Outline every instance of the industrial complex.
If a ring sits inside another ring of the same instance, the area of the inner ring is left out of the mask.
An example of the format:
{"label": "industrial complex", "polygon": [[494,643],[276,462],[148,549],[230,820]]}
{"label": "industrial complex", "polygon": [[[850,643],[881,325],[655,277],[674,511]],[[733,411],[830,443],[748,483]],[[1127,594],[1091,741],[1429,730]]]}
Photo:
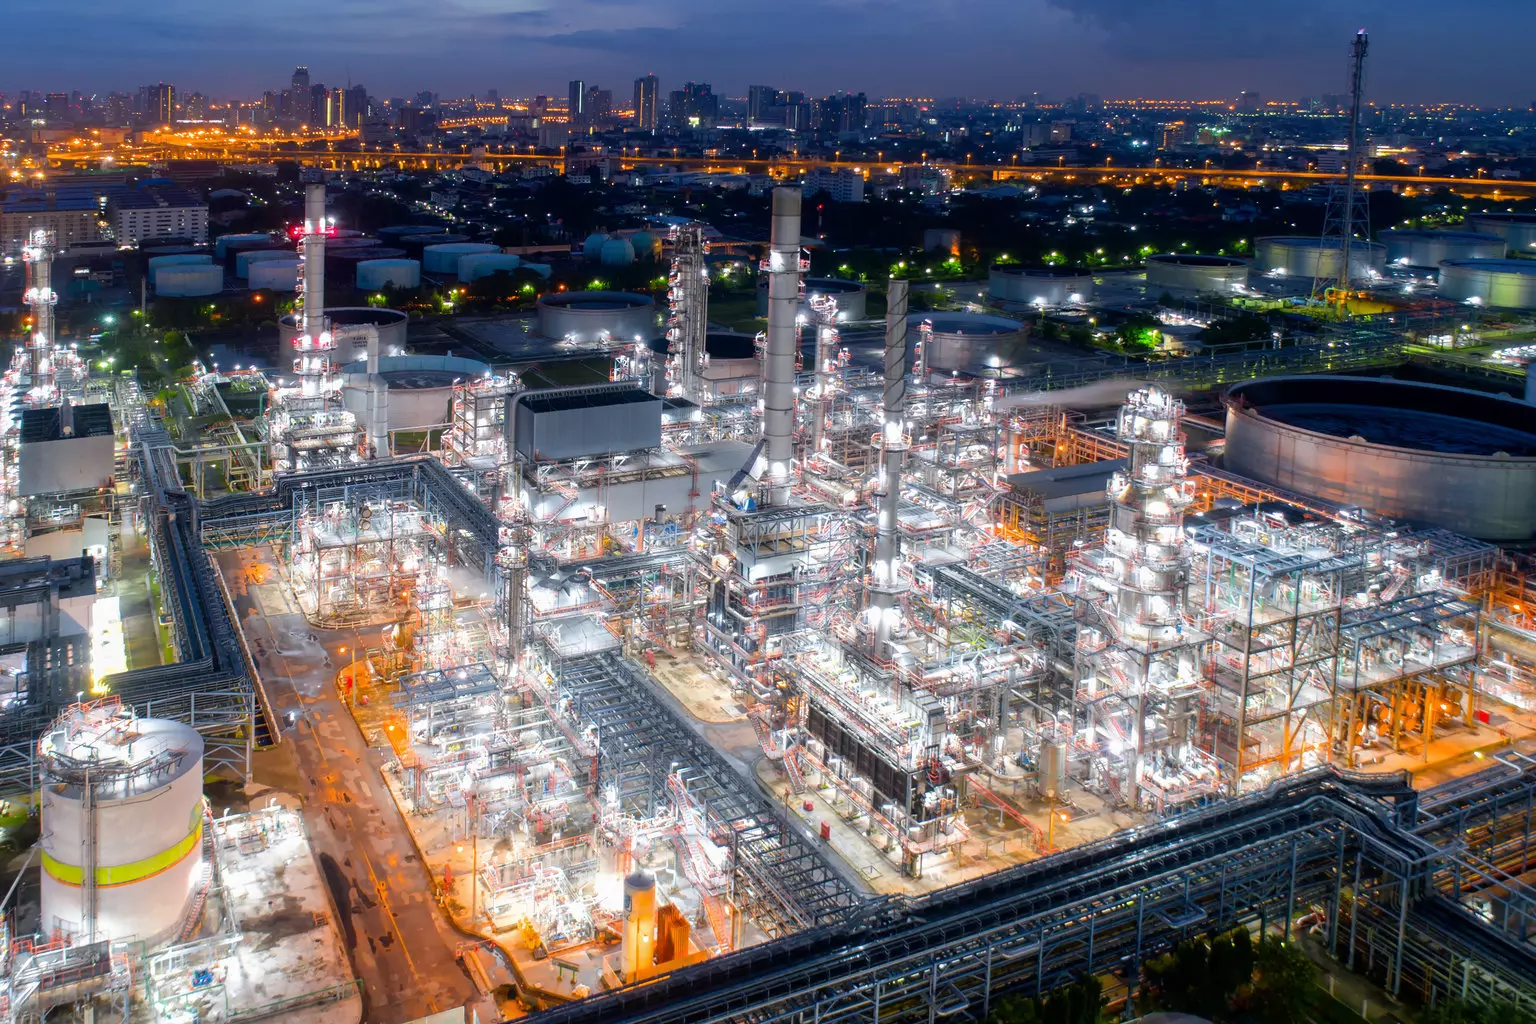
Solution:
{"label": "industrial complex", "polygon": [[[1238,928],[1307,942],[1394,998],[1536,1005],[1536,757],[1536,382],[1531,345],[1476,361],[1456,339],[1522,337],[1536,301],[1529,222],[1515,213],[1356,237],[1354,172],[1364,35],[1358,36],[1347,180],[1328,196],[1322,236],[1262,235],[1247,255],[1147,250],[1134,273],[999,260],[954,304],[900,261],[877,279],[811,276],[803,188],[770,187],[767,243],[719,254],[702,220],[656,217],[645,231],[596,232],[561,254],[595,274],[652,261],[654,296],[633,282],[533,290],[531,254],[428,228],[371,238],[336,223],[322,182],[308,181],[292,237],[224,234],[212,252],[162,253],[144,271],[159,296],[196,298],[235,280],[294,301],[270,320],[282,356],[271,369],[198,362],[158,395],[56,336],[56,232],[36,227],[22,249],[27,331],[0,383],[0,678],[0,819],[37,829],[0,917],[0,1020],[259,1021],[827,1022],[986,1021],[1007,996],[1041,996],[1092,977],[1130,1020],[1143,965],[1193,938]],[[1207,346],[1186,328],[1221,326],[1209,303],[1293,295],[1316,313],[1308,332]],[[1102,316],[1156,337],[1144,358],[1041,359],[1046,330],[1091,332]],[[530,289],[516,326],[452,318],[454,296],[484,280]],[[445,284],[430,352],[419,323],[381,299],[426,280]],[[735,302],[762,331],[711,314],[711,283],[746,270]],[[506,329],[538,357],[496,363],[470,343]],[[375,305],[327,305],[327,279],[379,294]],[[1403,299],[1430,274],[1439,300]],[[602,379],[560,382],[579,363]]]}

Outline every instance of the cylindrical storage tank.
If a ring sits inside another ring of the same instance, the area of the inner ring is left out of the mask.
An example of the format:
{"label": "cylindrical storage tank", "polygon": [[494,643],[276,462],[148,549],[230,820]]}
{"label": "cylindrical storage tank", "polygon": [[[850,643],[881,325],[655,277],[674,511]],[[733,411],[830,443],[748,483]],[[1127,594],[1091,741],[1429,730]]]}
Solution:
{"label": "cylindrical storage tank", "polygon": [[629,293],[599,291],[561,292],[543,295],[537,303],[539,332],[545,338],[570,341],[583,344],[628,343],[636,340],[649,341],[657,337],[660,332],[655,305],[651,297]]}
{"label": "cylindrical storage tank", "polygon": [[[379,358],[379,374],[388,390],[387,430],[419,430],[449,422],[454,380],[467,381],[482,377],[490,371],[486,364],[466,358],[435,356],[395,356]],[[346,408],[354,413],[360,422],[367,422],[369,381],[364,360],[345,365],[343,373],[343,399]]]}
{"label": "cylindrical storage tank", "polygon": [[394,242],[412,256],[421,257],[426,247],[434,245],[468,243],[469,239],[467,235],[447,233],[437,233],[435,234],[419,234],[407,235],[399,238]]}
{"label": "cylindrical storage tank", "polygon": [[457,275],[461,281],[467,282],[494,275],[498,271],[512,272],[521,265],[521,258],[514,254],[493,252],[473,254],[460,257],[458,264]]}
{"label": "cylindrical storage tank", "polygon": [[[842,322],[863,320],[867,318],[867,286],[860,282],[833,278],[808,278],[804,280],[805,301],[800,305],[799,314],[810,320],[814,318],[813,301],[825,297],[831,298],[837,304],[836,321]],[[768,283],[766,275],[760,275],[757,284],[757,311],[760,316],[766,316],[768,307]]]}
{"label": "cylindrical storage tank", "polygon": [[417,224],[419,225],[398,225],[381,228],[375,233],[382,239],[388,239],[393,242],[399,242],[411,236],[415,236],[441,233],[443,229],[441,225]]}
{"label": "cylindrical storage tank", "polygon": [[623,981],[627,983],[642,980],[647,971],[655,972],[654,953],[657,909],[654,877],[637,869],[624,879],[620,966]]}
{"label": "cylindrical storage tank", "polygon": [[[134,718],[130,711],[114,706],[86,706],[67,711],[40,739],[38,750],[42,776],[41,881],[41,919],[49,933],[59,932],[80,944],[88,941],[143,942],[147,950],[177,936],[197,886],[203,883],[203,739],[193,728],[179,722]],[[87,866],[93,866],[94,883],[89,893],[83,891]]]}
{"label": "cylindrical storage tank", "polygon": [[499,247],[488,243],[457,242],[426,246],[423,250],[423,270],[429,273],[448,274],[457,274],[460,258],[466,255],[490,253],[499,253]]}
{"label": "cylindrical storage tank", "polygon": [[1039,745],[1037,785],[1041,796],[1051,799],[1058,799],[1065,796],[1067,757],[1066,743],[1058,741],[1045,741]]}
{"label": "cylindrical storage tank", "polygon": [[235,258],[235,273],[238,278],[245,279],[249,277],[249,269],[252,264],[262,262],[274,260],[297,260],[296,250],[284,248],[272,248],[270,249],[255,249],[238,251]]}
{"label": "cylindrical storage tank", "polygon": [[405,251],[399,248],[376,246],[355,247],[333,252],[327,249],[326,256],[327,281],[333,281],[342,286],[356,278],[356,267],[363,262],[382,259],[399,259],[405,257]]}
{"label": "cylindrical storage tank", "polygon": [[1093,296],[1094,284],[1091,274],[1073,269],[1047,266],[1038,267],[993,266],[989,274],[988,297],[1007,308],[1075,305],[1087,302]]}
{"label": "cylindrical storage tank", "polygon": [[1524,310],[1536,309],[1536,260],[1490,259],[1448,260],[1440,265],[1438,293],[1441,297],[1497,308]]}
{"label": "cylindrical storage tank", "polygon": [[[916,345],[920,342],[926,343],[925,363],[929,371],[959,372],[976,375],[982,375],[1015,366],[1023,354],[1028,334],[1026,325],[1005,317],[980,314],[955,313],[912,314],[908,318],[909,358],[915,357]],[[925,331],[925,324],[932,328]]]}
{"label": "cylindrical storage tank", "polygon": [[240,255],[251,252],[263,252],[274,251],[283,252],[293,255],[296,250],[292,247],[283,245],[273,240],[232,240],[226,247],[224,256],[219,262],[232,274],[237,272]]}
{"label": "cylindrical storage tank", "polygon": [[629,240],[621,238],[611,238],[604,242],[600,251],[600,261],[603,266],[616,267],[626,266],[635,262],[635,251]]}
{"label": "cylindrical storage tank", "polygon": [[1422,268],[1438,268],[1443,261],[1455,259],[1495,259],[1504,257],[1506,246],[1504,239],[1497,235],[1468,232],[1401,229],[1390,229],[1379,232],[1379,241],[1386,246],[1386,260],[1394,265]]}
{"label": "cylindrical storage tank", "polygon": [[223,260],[227,257],[230,246],[244,244],[248,247],[260,247],[276,243],[276,236],[266,233],[232,233],[218,236],[215,240],[215,248],[214,255],[217,260]]}
{"label": "cylindrical storage tank", "polygon": [[187,297],[215,295],[224,289],[224,267],[212,264],[194,265],[178,265],[158,268],[154,276],[155,292],[164,297]]}
{"label": "cylindrical storage tank", "polygon": [[608,240],[608,236],[600,232],[596,232],[589,235],[584,241],[582,247],[583,258],[589,262],[596,261],[600,258],[603,244]]}
{"label": "cylindrical storage tank", "polygon": [[[1536,213],[1480,213],[1468,215],[1465,220],[1467,230],[1496,235],[1505,240],[1508,249],[1528,255],[1536,254]],[[1503,256],[1508,252],[1502,252],[1496,255]]]}
{"label": "cylindrical storage tank", "polygon": [[[1262,273],[1312,280],[1338,278],[1340,266],[1340,242],[1331,238],[1325,243],[1321,238],[1302,236],[1265,236],[1257,239],[1255,267]],[[1352,278],[1361,279],[1380,272],[1385,266],[1386,246],[1356,239],[1351,245]]]}
{"label": "cylindrical storage tank", "polygon": [[1429,524],[1488,541],[1525,542],[1536,536],[1536,408],[1516,399],[1445,386],[1377,378],[1334,376],[1293,376],[1252,381],[1234,386],[1227,393],[1225,468],[1246,477],[1335,504],[1358,507],[1415,524]]}
{"label": "cylindrical storage tank", "polygon": [[[378,331],[380,352],[393,355],[403,354],[406,346],[408,318],[405,313],[387,308],[361,307],[327,307],[323,312],[329,320],[336,343],[335,362],[344,363],[363,358],[366,353],[366,334],[360,328],[371,327]],[[293,314],[287,314],[279,318],[279,351],[289,351],[297,334],[296,320]]]}
{"label": "cylindrical storage tank", "polygon": [[152,283],[157,270],[162,267],[173,266],[212,265],[213,255],[204,253],[182,253],[184,254],[161,255],[150,258],[147,262],[147,271]]}
{"label": "cylindrical storage tank", "polygon": [[357,263],[356,282],[359,291],[378,291],[388,287],[403,290],[414,289],[421,285],[421,265],[419,261],[406,259],[370,259]]}
{"label": "cylindrical storage tank", "polygon": [[252,290],[260,289],[281,292],[296,292],[299,276],[300,260],[290,258],[285,260],[270,260],[260,261],[250,265],[247,283]]}
{"label": "cylindrical storage tank", "polygon": [[1233,257],[1175,253],[1150,256],[1145,263],[1147,288],[1179,292],[1228,295],[1246,288],[1249,267],[1245,260]]}

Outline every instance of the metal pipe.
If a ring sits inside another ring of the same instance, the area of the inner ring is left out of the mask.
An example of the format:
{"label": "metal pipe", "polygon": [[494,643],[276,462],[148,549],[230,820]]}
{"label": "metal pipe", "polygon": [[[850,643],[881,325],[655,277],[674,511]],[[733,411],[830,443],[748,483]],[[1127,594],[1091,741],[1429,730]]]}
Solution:
{"label": "metal pipe", "polygon": [[27,287],[24,298],[32,316],[32,326],[27,345],[27,369],[29,373],[29,400],[36,405],[49,405],[54,397],[56,379],[54,341],[54,309],[58,298],[51,286],[51,272],[54,255],[55,235],[50,229],[33,230],[23,251],[27,274]]}
{"label": "metal pipe", "polygon": [[324,265],[326,240],[325,186],[320,183],[306,186],[304,224],[300,253],[303,265],[302,319],[299,326],[302,333],[315,337],[321,333],[324,308]]}
{"label": "metal pipe", "polygon": [[883,656],[897,623],[900,588],[898,518],[900,485],[906,447],[904,416],[906,377],[907,321],[909,284],[905,279],[890,279],[887,297],[885,372],[882,431],[878,441],[880,452],[876,490],[878,499],[877,526],[870,600],[874,619],[876,656]]}
{"label": "metal pipe", "polygon": [[794,421],[794,397],[796,322],[801,289],[800,266],[801,193],[797,188],[778,188],[773,191],[771,237],[768,261],[768,298],[764,398],[764,435],[769,487],[766,501],[772,505],[788,505],[791,486],[792,440]]}

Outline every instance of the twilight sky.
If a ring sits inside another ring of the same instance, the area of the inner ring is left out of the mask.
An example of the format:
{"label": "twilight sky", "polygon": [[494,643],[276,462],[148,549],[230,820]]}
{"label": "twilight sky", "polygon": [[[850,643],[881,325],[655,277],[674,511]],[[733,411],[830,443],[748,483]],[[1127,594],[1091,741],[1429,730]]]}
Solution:
{"label": "twilight sky", "polygon": [[1534,0],[951,0],[790,0],[747,4],[739,0],[156,0],[6,0],[0,7],[10,45],[0,65],[0,90],[127,89],[162,79],[219,97],[248,96],[285,85],[294,64],[309,64],[314,82],[363,82],[375,96],[407,95],[424,88],[455,96],[497,87],[503,95],[562,94],[565,80],[579,76],[627,98],[633,77],[654,71],[667,89],[688,78],[713,82],[718,93],[741,96],[752,82],[816,93],[845,89],[879,95],[967,95],[1010,99],[1033,92],[1052,98],[1088,91],[1110,96],[1227,97],[1246,87],[1277,98],[1346,91],[1348,49],[1353,31],[1363,26],[1372,34],[1367,95],[1378,102],[1437,100],[1523,105],[1536,100],[1529,55],[1536,28]]}

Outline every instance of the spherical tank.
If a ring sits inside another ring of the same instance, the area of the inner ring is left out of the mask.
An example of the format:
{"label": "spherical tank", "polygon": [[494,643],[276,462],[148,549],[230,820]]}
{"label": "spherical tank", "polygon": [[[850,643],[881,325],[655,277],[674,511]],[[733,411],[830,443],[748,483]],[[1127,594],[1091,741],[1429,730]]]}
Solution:
{"label": "spherical tank", "polygon": [[[810,320],[815,316],[812,303],[819,298],[831,298],[836,304],[836,321],[842,322],[863,320],[867,318],[868,287],[861,282],[831,278],[806,278],[804,282],[805,298],[799,309],[799,314]],[[757,310],[760,316],[766,316],[768,303],[768,285],[766,276],[761,276],[757,284]]]}
{"label": "spherical tank", "polygon": [[999,316],[959,313],[912,314],[908,319],[909,346],[915,366],[916,345],[921,342],[927,346],[924,361],[930,371],[952,371],[979,375],[1016,365],[1022,355],[1027,337],[1027,327],[1018,321]]}
{"label": "spherical tank", "polygon": [[368,291],[379,291],[387,286],[404,290],[419,287],[421,276],[421,266],[419,261],[404,259],[372,259],[359,262],[356,269],[356,283],[359,290]]}
{"label": "spherical tank", "polygon": [[224,277],[224,267],[212,264],[178,265],[158,268],[154,276],[156,294],[165,297],[188,297],[216,295],[223,289]]}
{"label": "spherical tank", "polygon": [[[1337,278],[1340,264],[1340,243],[1332,238],[1325,244],[1321,238],[1302,236],[1266,236],[1256,240],[1256,268],[1262,273],[1299,278],[1307,280]],[[1383,245],[1356,240],[1351,246],[1352,278],[1366,278],[1373,272],[1379,273],[1385,267],[1386,249]]]}
{"label": "spherical tank", "polygon": [[583,258],[591,263],[597,261],[600,257],[603,245],[608,239],[608,234],[596,232],[589,235],[584,241],[582,247]]}
{"label": "spherical tank", "polygon": [[629,239],[619,238],[611,238],[604,242],[600,251],[600,261],[603,266],[614,267],[626,266],[635,262],[635,250]]}
{"label": "spherical tank", "polygon": [[[335,361],[344,363],[365,357],[367,333],[363,328],[372,328],[378,331],[380,353],[390,355],[403,353],[406,346],[408,318],[405,313],[387,308],[363,307],[327,307],[323,314],[329,319],[336,346]],[[297,323],[294,314],[286,314],[278,319],[280,351],[286,354],[292,351],[292,345],[297,333]]]}
{"label": "spherical tank", "polygon": [[1402,266],[1425,268],[1438,268],[1443,261],[1454,259],[1487,259],[1504,257],[1506,245],[1498,235],[1468,232],[1401,229],[1388,229],[1379,233],[1379,239],[1386,247],[1386,258],[1389,263]]}
{"label": "spherical tank", "polygon": [[467,282],[494,275],[498,271],[512,272],[522,264],[518,255],[498,252],[465,255],[459,259],[457,274],[460,281]]}
{"label": "spherical tank", "polygon": [[[1465,223],[1468,230],[1496,235],[1504,239],[1508,249],[1528,255],[1536,254],[1536,214],[1524,213],[1483,213],[1467,215]],[[1496,255],[1503,256],[1508,252],[1502,252]]]}
{"label": "spherical tank", "polygon": [[[379,374],[388,389],[388,430],[419,430],[449,422],[454,380],[473,380],[486,374],[490,367],[478,361],[456,357],[422,356],[381,357],[378,364]],[[357,416],[360,422],[366,422],[369,382],[365,362],[353,362],[345,367],[343,378],[343,397],[345,406]]]}
{"label": "spherical tank", "polygon": [[659,329],[654,301],[648,296],[620,292],[588,291],[546,294],[538,300],[539,334],[547,338],[585,343],[648,341],[658,336]]}
{"label": "spherical tank", "polygon": [[1536,260],[1490,259],[1448,260],[1441,264],[1438,292],[1442,297],[1497,308],[1528,310],[1536,309]]}
{"label": "spherical tank", "polygon": [[298,260],[290,258],[285,260],[271,260],[256,262],[250,266],[247,281],[252,290],[261,289],[282,292],[296,292],[300,265]]}
{"label": "spherical tank", "polygon": [[660,240],[654,235],[647,231],[640,231],[630,237],[629,241],[633,247],[637,260],[647,261],[659,258],[662,246]]}
{"label": "spherical tank", "polygon": [[489,243],[460,242],[426,246],[423,250],[423,270],[429,273],[448,274],[457,274],[460,258],[466,255],[499,252],[499,247]]}
{"label": "spherical tank", "polygon": [[244,250],[237,253],[235,263],[235,273],[237,278],[245,279],[249,277],[250,266],[256,263],[274,260],[295,260],[297,255],[295,250],[284,248]]}
{"label": "spherical tank", "polygon": [[1249,266],[1245,260],[1233,257],[1175,253],[1151,256],[1146,261],[1146,285],[1149,290],[1158,289],[1174,292],[1192,292],[1202,294],[1230,294],[1242,290],[1247,284]]}
{"label": "spherical tank", "polygon": [[1336,504],[1359,507],[1416,524],[1430,524],[1489,541],[1527,541],[1536,535],[1536,407],[1514,399],[1444,386],[1392,380],[1336,376],[1274,377],[1233,386],[1227,393],[1225,468],[1243,476]]}
{"label": "spherical tank", "polygon": [[[204,806],[202,792],[203,737],[181,722],[137,718],[117,705],[75,706],[51,726],[38,743],[43,782],[41,850],[42,869],[41,916],[45,928],[85,942],[93,930],[95,940],[141,941],[151,948],[177,936],[196,888],[207,884],[203,867]],[[87,866],[94,872],[93,896],[82,891]]]}
{"label": "spherical tank", "polygon": [[990,269],[988,295],[991,300],[1011,308],[1027,306],[1060,306],[1082,304],[1092,297],[1094,286],[1091,274],[1066,268],[997,266]]}

